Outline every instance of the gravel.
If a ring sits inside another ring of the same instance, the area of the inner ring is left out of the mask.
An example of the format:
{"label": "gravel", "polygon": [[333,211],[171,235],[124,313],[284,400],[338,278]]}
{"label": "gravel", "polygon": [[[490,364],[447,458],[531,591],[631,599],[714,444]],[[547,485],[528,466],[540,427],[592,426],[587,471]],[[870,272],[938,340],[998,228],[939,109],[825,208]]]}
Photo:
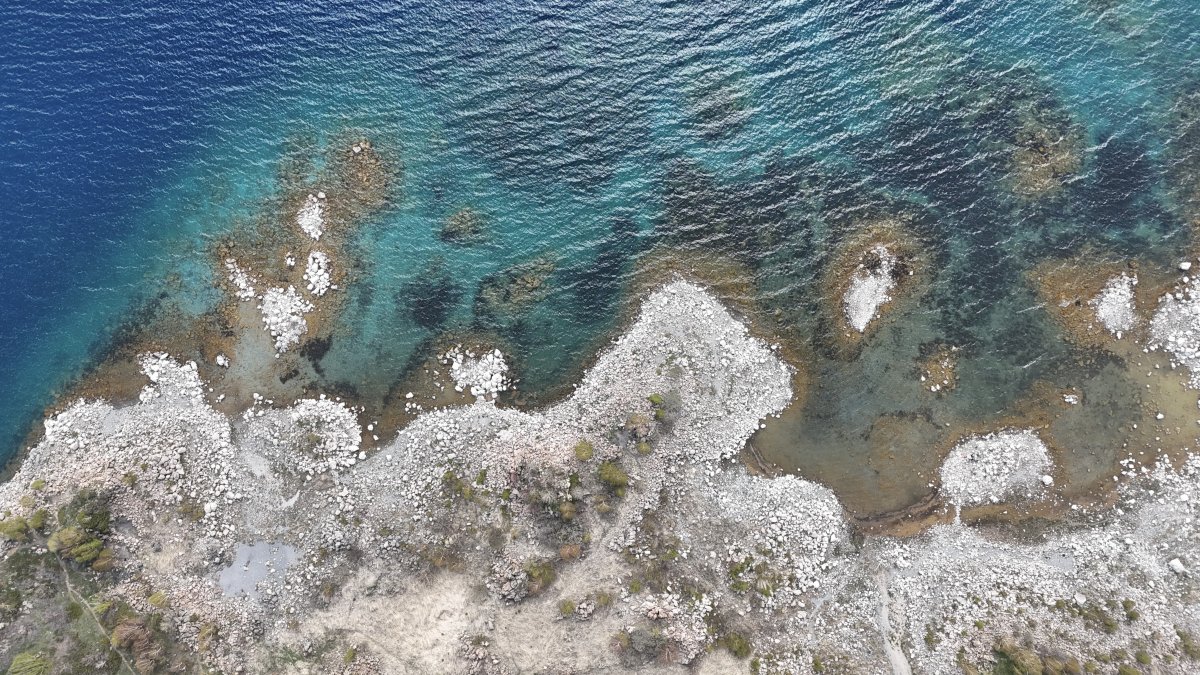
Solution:
{"label": "gravel", "polygon": [[850,279],[850,284],[843,298],[844,311],[848,321],[852,328],[861,333],[865,331],[867,326],[878,313],[879,308],[891,299],[889,294],[895,285],[892,277],[897,260],[884,245],[875,245],[871,251],[879,258],[879,264],[873,270],[860,263]]}
{"label": "gravel", "polygon": [[1018,497],[1033,498],[1043,485],[1042,477],[1050,471],[1051,465],[1048,449],[1035,432],[1024,430],[1007,430],[1001,432],[970,438],[959,443],[950,451],[941,468],[941,489],[951,503],[958,505],[969,505],[998,502]]}
{"label": "gravel", "polygon": [[1097,317],[1107,330],[1119,339],[1137,325],[1135,309],[1134,288],[1137,283],[1137,277],[1122,274],[1109,280],[1098,296],[1090,301]]}
{"label": "gravel", "polygon": [[1177,285],[1174,291],[1163,296],[1150,324],[1150,340],[1148,345],[1149,349],[1163,349],[1172,355],[1173,364],[1185,366],[1190,372],[1190,385],[1200,390],[1200,293],[1197,288],[1200,280],[1190,279]]}
{"label": "gravel", "polygon": [[319,240],[325,230],[324,209],[322,202],[316,195],[309,194],[297,214],[296,222],[302,231],[314,240]]}

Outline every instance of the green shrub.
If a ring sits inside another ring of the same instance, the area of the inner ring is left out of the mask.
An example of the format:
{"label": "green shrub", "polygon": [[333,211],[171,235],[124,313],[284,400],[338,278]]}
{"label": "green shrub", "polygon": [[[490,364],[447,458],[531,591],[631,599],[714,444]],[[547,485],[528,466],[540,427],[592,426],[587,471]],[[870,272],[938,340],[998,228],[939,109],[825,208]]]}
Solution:
{"label": "green shrub", "polygon": [[594,447],[592,443],[586,440],[581,440],[574,446],[574,453],[577,459],[582,462],[590,460],[594,455]]}
{"label": "green shrub", "polygon": [[168,599],[165,593],[161,590],[155,592],[147,598],[149,604],[156,608],[162,609],[166,607],[168,603]]}
{"label": "green shrub", "polygon": [[662,406],[664,402],[663,397],[659,394],[652,394],[647,397],[649,402],[656,407]]}
{"label": "green shrub", "polygon": [[29,528],[27,521],[23,518],[19,516],[10,516],[0,521],[0,535],[7,539],[20,542],[25,541]]}
{"label": "green shrub", "polygon": [[637,452],[642,455],[647,455],[651,453],[653,448],[652,448],[651,444],[645,441],[637,442],[636,448]]}
{"label": "green shrub", "polygon": [[622,490],[628,486],[629,482],[629,478],[626,472],[615,462],[606,461],[601,463],[598,469],[598,478],[604,484],[615,491]]}
{"label": "green shrub", "polygon": [[45,480],[39,478],[33,480],[30,484],[29,488],[35,491],[40,491],[44,489],[46,485]]}
{"label": "green shrub", "polygon": [[556,579],[556,573],[554,568],[549,562],[543,561],[533,561],[526,564],[524,568],[530,579],[529,588],[529,594],[536,594],[544,590],[554,583]]}
{"label": "green shrub", "polygon": [[39,509],[33,513],[29,519],[28,523],[31,528],[35,530],[40,530],[47,522],[49,514],[45,509]]}
{"label": "green shrub", "polygon": [[727,634],[720,639],[719,645],[724,648],[737,658],[742,659],[749,657],[753,649],[751,644],[744,636],[739,633],[734,632]]}
{"label": "green shrub", "polygon": [[1136,608],[1134,601],[1127,599],[1122,601],[1122,608],[1128,621],[1132,622],[1137,620],[1140,618],[1140,614]]}
{"label": "green shrub", "polygon": [[7,672],[8,675],[48,675],[51,671],[52,665],[50,659],[39,653],[27,651],[16,655],[13,660]]}
{"label": "green shrub", "polygon": [[1147,651],[1143,650],[1138,650],[1135,654],[1135,659],[1139,664],[1146,665],[1150,665],[1151,662],[1151,658]]}
{"label": "green shrub", "polygon": [[1183,653],[1190,658],[1194,660],[1200,660],[1200,645],[1195,640],[1193,635],[1188,631],[1177,627],[1176,632],[1180,642]]}
{"label": "green shrub", "polygon": [[563,599],[559,604],[559,612],[562,617],[567,618],[573,615],[577,606],[575,602],[569,599]]}

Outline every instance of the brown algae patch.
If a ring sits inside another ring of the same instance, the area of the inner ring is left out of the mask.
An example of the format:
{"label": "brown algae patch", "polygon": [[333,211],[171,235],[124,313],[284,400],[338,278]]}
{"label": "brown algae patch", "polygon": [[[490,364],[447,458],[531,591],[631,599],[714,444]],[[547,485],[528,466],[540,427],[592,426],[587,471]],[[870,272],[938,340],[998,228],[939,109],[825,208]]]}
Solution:
{"label": "brown algae patch", "polygon": [[917,365],[918,375],[923,388],[938,396],[943,396],[956,388],[958,383],[957,367],[958,363],[958,348],[942,342],[935,342],[921,345]]}
{"label": "brown algae patch", "polygon": [[820,284],[825,329],[821,337],[832,357],[842,360],[854,359],[866,338],[877,330],[882,318],[908,299],[918,296],[927,287],[928,255],[921,243],[898,218],[884,218],[862,224],[857,231],[839,245]]}

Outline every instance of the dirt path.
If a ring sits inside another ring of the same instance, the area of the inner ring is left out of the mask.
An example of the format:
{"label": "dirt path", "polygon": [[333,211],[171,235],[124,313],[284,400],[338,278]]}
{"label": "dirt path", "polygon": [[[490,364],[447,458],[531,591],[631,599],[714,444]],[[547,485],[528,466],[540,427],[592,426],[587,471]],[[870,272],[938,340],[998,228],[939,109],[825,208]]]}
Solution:
{"label": "dirt path", "polygon": [[883,647],[891,665],[893,675],[912,675],[911,667],[901,647],[893,641],[889,615],[889,607],[887,585],[887,572],[882,570],[875,574],[876,583],[880,595],[876,622],[883,639]]}

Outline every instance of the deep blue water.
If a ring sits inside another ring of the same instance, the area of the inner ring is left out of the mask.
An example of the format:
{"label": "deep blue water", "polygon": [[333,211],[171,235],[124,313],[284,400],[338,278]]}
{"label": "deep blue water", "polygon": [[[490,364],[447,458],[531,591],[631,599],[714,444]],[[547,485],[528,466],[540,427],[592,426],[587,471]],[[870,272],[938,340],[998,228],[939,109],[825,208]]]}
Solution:
{"label": "deep blue water", "polygon": [[[763,305],[802,335],[813,329],[812,288],[837,224],[866,207],[918,212],[940,258],[932,297],[896,340],[863,357],[870,364],[937,337],[973,347],[962,378],[981,384],[949,406],[994,410],[1040,373],[1020,366],[1063,349],[1049,323],[1030,312],[1020,273],[1040,259],[1091,246],[1121,254],[1171,254],[1187,237],[1166,169],[1188,150],[1173,149],[1172,122],[1182,96],[1200,87],[1200,5],[1191,0],[1020,0],[981,2],[805,2],[387,3],[179,2],[161,3],[15,1],[0,14],[0,300],[0,457],[10,454],[53,394],[99,354],[129,311],[163,291],[199,312],[217,299],[202,254],[211,239],[252,214],[276,193],[275,171],[290,142],[301,137],[321,144],[350,128],[396,150],[405,167],[401,199],[362,228],[358,241],[369,255],[365,275],[350,292],[349,338],[338,341],[324,362],[330,379],[382,391],[394,381],[430,330],[416,323],[407,289],[439,260],[460,290],[442,330],[471,324],[473,292],[486,274],[546,252],[558,258],[551,296],[507,336],[517,347],[527,387],[548,386],[567,376],[612,324],[622,282],[640,254],[657,242],[739,258],[754,271]],[[1060,197],[1035,207],[1006,192],[1001,147],[1020,110],[1042,104],[1083,128],[1083,168]],[[486,213],[493,237],[483,247],[453,248],[436,237],[444,217],[462,205]],[[826,415],[838,422],[904,406],[904,390],[849,397]],[[817,368],[834,380],[840,365]]]}

